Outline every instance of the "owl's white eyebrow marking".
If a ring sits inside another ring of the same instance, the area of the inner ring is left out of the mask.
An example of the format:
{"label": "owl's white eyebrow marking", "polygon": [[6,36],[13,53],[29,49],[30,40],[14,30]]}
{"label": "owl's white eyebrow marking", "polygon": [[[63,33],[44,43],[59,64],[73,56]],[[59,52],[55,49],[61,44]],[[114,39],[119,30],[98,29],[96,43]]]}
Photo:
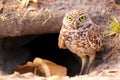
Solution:
{"label": "owl's white eyebrow marking", "polygon": [[83,15],[85,13],[80,13],[79,16]]}

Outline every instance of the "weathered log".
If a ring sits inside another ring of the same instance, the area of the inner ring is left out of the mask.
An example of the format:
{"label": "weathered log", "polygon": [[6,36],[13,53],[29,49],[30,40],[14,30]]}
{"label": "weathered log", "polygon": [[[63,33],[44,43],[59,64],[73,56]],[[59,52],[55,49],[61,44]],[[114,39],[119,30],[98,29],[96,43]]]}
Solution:
{"label": "weathered log", "polygon": [[59,14],[57,14],[50,12],[47,10],[41,10],[41,9],[37,11],[29,11],[24,13],[20,13],[20,15],[20,16],[16,15],[19,14],[19,13],[15,14],[7,14],[6,16],[2,15],[4,16],[0,16],[0,37],[11,37],[25,35],[43,34],[48,33],[58,33],[60,29],[62,21],[63,15]]}

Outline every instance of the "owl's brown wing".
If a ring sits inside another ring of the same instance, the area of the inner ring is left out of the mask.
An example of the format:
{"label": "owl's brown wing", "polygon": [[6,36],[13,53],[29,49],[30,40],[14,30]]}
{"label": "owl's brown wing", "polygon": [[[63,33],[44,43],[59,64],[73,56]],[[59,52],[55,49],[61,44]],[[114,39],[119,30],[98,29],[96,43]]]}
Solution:
{"label": "owl's brown wing", "polygon": [[100,50],[103,43],[103,36],[100,30],[98,29],[99,30],[94,30],[89,32],[87,38],[88,41],[90,45],[94,50],[99,51]]}
{"label": "owl's brown wing", "polygon": [[66,49],[65,43],[64,42],[64,38],[63,40],[62,35],[59,35],[58,42],[58,47],[61,48]]}
{"label": "owl's brown wing", "polygon": [[62,25],[62,28],[59,35],[58,40],[58,47],[61,48],[66,49],[64,38],[63,36],[64,32],[64,25]]}

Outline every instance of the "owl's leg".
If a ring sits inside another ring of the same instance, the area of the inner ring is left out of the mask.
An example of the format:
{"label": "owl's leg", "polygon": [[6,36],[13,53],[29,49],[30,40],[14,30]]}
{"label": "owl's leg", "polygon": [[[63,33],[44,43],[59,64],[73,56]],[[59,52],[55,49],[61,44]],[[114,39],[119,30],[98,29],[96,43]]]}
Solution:
{"label": "owl's leg", "polygon": [[83,75],[85,71],[85,68],[87,60],[87,56],[81,56],[82,63],[80,75]]}
{"label": "owl's leg", "polygon": [[88,74],[90,69],[91,65],[95,58],[95,54],[91,55],[89,55],[89,62],[86,69],[86,74]]}

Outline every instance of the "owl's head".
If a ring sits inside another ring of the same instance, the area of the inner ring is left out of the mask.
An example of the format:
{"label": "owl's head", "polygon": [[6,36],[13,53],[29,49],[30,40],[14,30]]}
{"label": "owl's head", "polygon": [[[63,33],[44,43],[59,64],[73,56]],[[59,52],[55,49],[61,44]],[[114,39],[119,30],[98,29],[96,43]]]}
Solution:
{"label": "owl's head", "polygon": [[88,27],[86,26],[90,24],[91,25],[93,23],[90,17],[87,13],[88,12],[85,12],[81,10],[71,10],[73,11],[69,11],[69,12],[65,14],[65,16],[63,20],[63,24],[67,27],[72,27],[70,28],[76,29],[84,27]]}

